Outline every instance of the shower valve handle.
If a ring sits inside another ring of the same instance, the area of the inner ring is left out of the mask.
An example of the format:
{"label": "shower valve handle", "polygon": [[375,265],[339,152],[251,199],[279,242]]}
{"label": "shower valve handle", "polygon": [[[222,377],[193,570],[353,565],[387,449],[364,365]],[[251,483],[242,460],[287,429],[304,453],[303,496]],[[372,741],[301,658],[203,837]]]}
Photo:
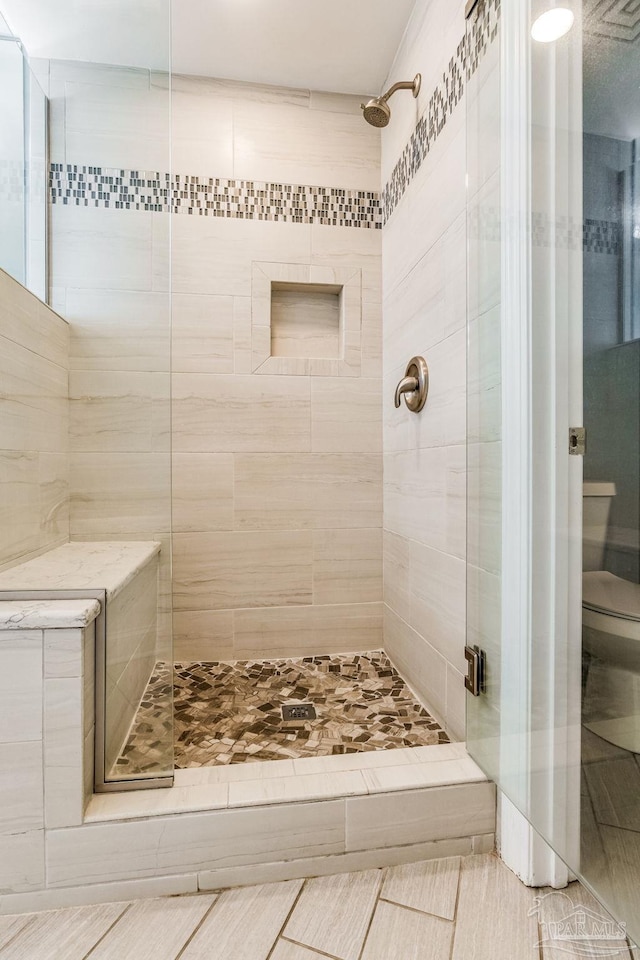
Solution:
{"label": "shower valve handle", "polygon": [[419,387],[418,378],[411,376],[405,376],[399,383],[396,388],[394,402],[395,407],[399,408],[401,404],[401,395],[416,392]]}
{"label": "shower valve handle", "polygon": [[402,395],[404,395],[406,405],[410,411],[417,413],[423,409],[427,399],[429,388],[429,374],[427,364],[423,357],[413,357],[408,364],[404,376],[398,384],[395,391],[394,402],[396,408],[400,408]]}

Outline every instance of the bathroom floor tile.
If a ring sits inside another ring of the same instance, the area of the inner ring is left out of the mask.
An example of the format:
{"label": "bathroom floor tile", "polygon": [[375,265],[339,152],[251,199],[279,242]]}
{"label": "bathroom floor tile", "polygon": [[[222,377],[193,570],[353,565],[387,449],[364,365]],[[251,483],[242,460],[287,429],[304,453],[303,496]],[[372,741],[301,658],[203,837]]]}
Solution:
{"label": "bathroom floor tile", "polygon": [[[210,894],[61,909],[38,914],[2,918],[11,938],[0,952],[8,960],[78,960],[95,957],[103,960],[343,960],[443,960],[452,956],[472,960],[581,960],[600,957],[610,960],[631,960],[633,953],[606,912],[578,882],[560,890],[525,887],[496,856],[466,856],[452,868],[453,861],[431,861],[412,867],[419,890],[416,899],[408,872],[401,877],[391,869],[377,869],[304,880],[293,880],[225,890]],[[567,910],[587,910],[586,930],[593,928],[592,938],[567,939]],[[434,877],[439,876],[456,892],[458,865],[461,875],[459,896],[440,898]],[[397,892],[406,903],[389,902],[380,895],[385,892]],[[445,905],[449,920],[429,912]],[[610,939],[603,939],[604,929],[613,931]]]}
{"label": "bathroom floor tile", "polygon": [[[174,733],[177,769],[221,764],[313,757],[449,743],[446,733],[415,698],[383,652],[364,654],[314,657],[268,661],[175,663],[174,668]],[[113,773],[117,776],[151,771],[163,759],[162,744],[170,724],[166,708],[171,674],[167,664],[158,663],[145,693],[129,737]],[[283,704],[312,703],[318,718],[294,725],[284,723],[281,711]]]}

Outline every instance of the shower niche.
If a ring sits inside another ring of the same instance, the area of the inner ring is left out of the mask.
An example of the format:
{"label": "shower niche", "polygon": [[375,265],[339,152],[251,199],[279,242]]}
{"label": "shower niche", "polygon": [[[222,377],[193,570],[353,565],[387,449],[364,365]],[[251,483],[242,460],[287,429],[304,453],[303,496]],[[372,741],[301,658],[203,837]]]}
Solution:
{"label": "shower niche", "polygon": [[273,283],[271,287],[271,356],[306,358],[338,358],[340,353],[340,314],[342,288],[338,286],[305,284]]}
{"label": "shower niche", "polygon": [[361,363],[361,270],[299,264],[262,263],[254,262],[252,274],[252,373],[333,376],[359,376]]}

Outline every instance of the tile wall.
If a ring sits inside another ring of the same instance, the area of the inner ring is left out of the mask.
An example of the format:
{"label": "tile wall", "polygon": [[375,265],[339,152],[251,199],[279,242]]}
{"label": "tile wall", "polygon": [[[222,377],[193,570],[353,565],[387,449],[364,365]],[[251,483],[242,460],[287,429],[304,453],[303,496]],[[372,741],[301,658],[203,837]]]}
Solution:
{"label": "tile wall", "polygon": [[3,399],[0,423],[0,484],[3,490],[0,505],[0,568],[31,557],[66,542],[69,537],[68,404],[67,396],[69,337],[68,324],[4,272],[0,271],[0,393]]}
{"label": "tile wall", "polygon": [[[465,39],[464,0],[447,3],[418,3],[387,83],[422,74],[422,90],[416,102],[406,95],[394,98],[392,123],[383,133],[382,161],[386,220],[383,231],[384,563],[385,649],[403,675],[454,736],[464,737],[465,716],[464,663],[465,630],[466,494],[466,184],[466,78],[477,66],[479,51],[489,45],[497,14],[495,3],[487,3],[480,34],[470,46]],[[393,405],[393,392],[413,355],[424,355],[430,370],[430,395],[424,411],[416,417],[403,404],[397,411]]]}
{"label": "tile wall", "polygon": [[[346,652],[382,646],[382,512],[380,134],[363,123],[358,98],[194,78],[173,78],[173,174],[168,176],[166,132],[167,77],[149,72],[51,62],[49,72],[52,113],[52,291],[55,303],[72,324],[71,377],[72,538],[127,537],[165,539],[170,492],[167,478],[169,273],[172,268],[174,619],[177,658],[208,659]],[[343,358],[306,359],[264,356],[266,328],[257,322],[254,264],[310,269],[313,284],[346,277],[350,302]],[[174,212],[171,263],[168,246],[169,208]]]}
{"label": "tile wall", "polygon": [[[48,606],[48,612],[64,604],[79,619],[91,607],[90,623],[84,627],[34,628],[20,629],[13,623],[0,629],[0,849],[0,895],[38,890],[46,885],[45,829],[82,823],[85,807],[92,793],[94,725],[93,655],[95,638],[93,622],[99,607],[94,601],[56,601]],[[17,618],[28,621],[23,608]]]}
{"label": "tile wall", "polygon": [[[381,360],[379,187],[380,179],[379,135],[362,122],[358,98],[177,77],[174,81],[174,170],[186,174],[252,181],[254,186],[281,183],[280,193],[297,205],[297,213],[257,213],[254,205],[246,217],[193,215],[174,217],[173,260],[174,621],[177,657],[243,658],[288,656],[373,649],[382,644],[382,442],[380,390]],[[278,357],[268,325],[269,281],[337,283],[356,303],[345,316],[348,327],[340,358],[301,357],[299,344],[313,329],[313,316],[299,312],[300,335],[296,357]],[[354,194],[371,197],[371,213],[354,229],[349,205]],[[328,195],[326,217],[317,216],[307,199],[321,189]]]}

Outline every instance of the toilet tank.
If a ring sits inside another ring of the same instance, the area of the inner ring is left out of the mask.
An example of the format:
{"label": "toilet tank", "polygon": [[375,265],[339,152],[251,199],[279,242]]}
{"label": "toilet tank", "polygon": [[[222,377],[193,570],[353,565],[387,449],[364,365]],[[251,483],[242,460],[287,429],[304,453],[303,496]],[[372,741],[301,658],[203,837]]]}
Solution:
{"label": "toilet tank", "polygon": [[604,557],[612,498],[616,495],[616,488],[614,483],[606,482],[585,482],[583,486],[583,571],[604,570]]}

